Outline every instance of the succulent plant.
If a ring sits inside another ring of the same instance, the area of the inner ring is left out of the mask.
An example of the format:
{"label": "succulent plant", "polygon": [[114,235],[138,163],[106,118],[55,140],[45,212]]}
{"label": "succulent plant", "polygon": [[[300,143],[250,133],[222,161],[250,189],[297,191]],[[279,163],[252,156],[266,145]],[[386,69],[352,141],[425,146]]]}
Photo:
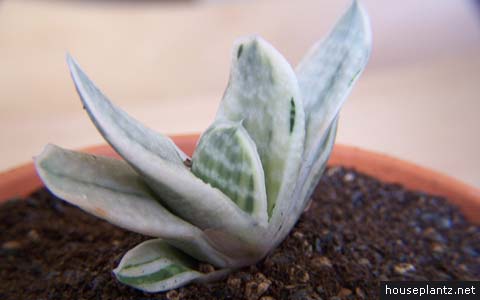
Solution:
{"label": "succulent plant", "polygon": [[[202,135],[191,159],[168,138],[145,127],[111,103],[94,84],[71,57],[66,57],[78,93],[89,116],[105,139],[125,160],[120,160],[66,150],[54,145],[47,145],[44,150],[35,160],[37,170],[44,183],[54,194],[92,214],[123,228],[156,238],[144,242],[127,252],[113,272],[120,282],[148,292],[164,291],[193,282],[214,280],[237,268],[255,263],[264,257],[285,238],[307,205],[333,147],[337,127],[339,110],[368,60],[371,47],[371,36],[368,17],[355,0],[326,39],[314,45],[294,71],[284,57],[259,36],[244,37],[236,41],[232,57],[232,68],[228,85],[214,122]],[[215,272],[202,273],[197,267],[199,261],[216,266]]]}

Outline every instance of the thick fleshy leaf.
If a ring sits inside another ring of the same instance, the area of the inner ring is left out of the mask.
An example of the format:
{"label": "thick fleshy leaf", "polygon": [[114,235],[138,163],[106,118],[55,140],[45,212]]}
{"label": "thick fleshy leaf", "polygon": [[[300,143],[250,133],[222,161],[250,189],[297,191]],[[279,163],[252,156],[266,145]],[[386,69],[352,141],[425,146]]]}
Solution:
{"label": "thick fleshy leaf", "polygon": [[[193,175],[188,168],[184,165],[180,155],[176,155],[177,151],[173,146],[169,148],[163,136],[155,135],[109,101],[71,58],[68,58],[69,67],[78,92],[89,115],[99,130],[112,147],[144,177],[147,183],[159,197],[160,201],[172,212],[202,229],[220,228],[226,232],[246,237],[257,222],[238,207],[219,190],[212,187]],[[157,138],[157,142],[151,140]]]}
{"label": "thick fleshy leaf", "polygon": [[302,200],[295,203],[299,204],[295,206],[300,208],[294,211],[303,211],[309,201],[311,196],[317,185],[326,167],[329,158],[334,146],[337,131],[338,123],[338,118],[336,118],[327,132],[322,141],[320,154],[308,175],[308,177],[304,178],[301,177],[305,175],[301,173],[299,177],[301,182],[304,183],[298,186],[303,188],[299,200]]}
{"label": "thick fleshy leaf", "polygon": [[323,149],[322,142],[333,121],[338,114],[340,109],[351,90],[353,85],[365,67],[369,58],[371,50],[371,31],[368,16],[357,1],[353,1],[351,6],[337,23],[326,39],[316,44],[309,52],[297,67],[296,71],[306,114],[305,162],[302,168],[311,168]]}
{"label": "thick fleshy leaf", "polygon": [[281,227],[276,227],[272,226],[270,233],[272,235],[270,247],[273,248],[277,247],[280,242],[283,241],[300,216],[311,199],[310,198],[318,183],[325,169],[332,150],[333,149],[336,133],[338,123],[338,119],[335,119],[331,127],[328,131],[322,142],[322,150],[310,173],[300,173],[298,182],[301,182],[295,188],[292,198],[297,201],[292,201],[291,206],[289,209],[289,213],[283,217]]}
{"label": "thick fleshy leaf", "polygon": [[268,219],[267,212],[267,204],[264,174],[260,159],[257,152],[256,146],[240,122],[224,122],[215,122],[201,137],[192,158],[192,172],[197,176],[214,187],[219,189],[224,193],[243,210],[252,215],[262,223],[266,224]]}
{"label": "thick fleshy leaf", "polygon": [[210,262],[216,265],[228,265],[228,259],[210,246],[206,240],[202,231],[172,214],[155,199],[151,191],[136,172],[124,161],[66,150],[54,145],[47,145],[42,153],[35,160],[37,172],[45,184],[54,194],[68,202],[78,206],[82,209],[113,224],[132,231],[151,236],[162,237],[188,250],[196,257]]}
{"label": "thick fleshy leaf", "polygon": [[149,240],[140,244],[126,253],[119,265],[113,272],[119,281],[125,284],[147,292],[158,292],[173,289],[184,285],[193,281],[205,281],[214,280],[227,274],[231,270],[225,269],[206,274],[200,272],[195,269],[197,262],[159,238],[153,240]]}
{"label": "thick fleshy leaf", "polygon": [[303,151],[304,137],[304,113],[298,85],[295,75],[291,67],[281,54],[276,51],[271,45],[261,38],[255,36],[240,39],[236,42],[232,58],[232,68],[229,82],[217,115],[217,120],[229,120],[235,122],[242,121],[245,128],[256,145],[265,175],[269,215],[285,213],[284,208],[290,200],[290,193],[293,189],[298,172]]}

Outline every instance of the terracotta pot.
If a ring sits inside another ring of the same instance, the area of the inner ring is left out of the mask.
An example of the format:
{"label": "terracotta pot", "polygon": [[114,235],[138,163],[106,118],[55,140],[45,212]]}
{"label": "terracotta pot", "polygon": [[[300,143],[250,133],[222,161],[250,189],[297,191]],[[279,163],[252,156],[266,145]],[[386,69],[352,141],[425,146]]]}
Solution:
{"label": "terracotta pot", "polygon": [[[338,165],[350,167],[386,182],[402,183],[406,188],[446,197],[460,208],[469,220],[480,225],[480,189],[474,188],[443,174],[386,155],[373,152],[354,147],[336,144],[328,164],[332,166]],[[0,174],[0,202],[13,197],[25,196],[43,185],[36,174],[33,164],[30,163]],[[173,136],[174,142],[184,151],[188,154],[192,154],[199,136],[195,135]],[[109,145],[101,145],[84,149],[85,152],[114,157],[119,157]]]}

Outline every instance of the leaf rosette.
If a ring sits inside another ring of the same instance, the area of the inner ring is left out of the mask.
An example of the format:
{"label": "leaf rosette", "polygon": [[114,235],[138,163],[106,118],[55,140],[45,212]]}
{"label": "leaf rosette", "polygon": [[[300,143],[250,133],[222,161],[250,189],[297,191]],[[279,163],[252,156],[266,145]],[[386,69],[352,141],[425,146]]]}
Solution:
{"label": "leaf rosette", "polygon": [[[314,45],[295,70],[273,46],[257,35],[238,39],[234,44],[230,79],[213,124],[202,134],[191,159],[167,137],[147,128],[110,102],[88,77],[72,57],[68,56],[67,61],[78,93],[89,116],[102,135],[124,160],[120,160],[76,152],[48,144],[35,161],[37,170],[44,183],[54,194],[94,215],[120,227],[156,238],[144,242],[127,252],[114,272],[120,282],[148,292],[166,291],[192,282],[216,280],[232,270],[259,261],[284,239],[304,210],[329,158],[335,139],[339,110],[369,58],[371,47],[371,34],[368,18],[360,5],[355,0],[326,38]],[[198,261],[215,265],[216,271],[204,273],[197,269]]]}

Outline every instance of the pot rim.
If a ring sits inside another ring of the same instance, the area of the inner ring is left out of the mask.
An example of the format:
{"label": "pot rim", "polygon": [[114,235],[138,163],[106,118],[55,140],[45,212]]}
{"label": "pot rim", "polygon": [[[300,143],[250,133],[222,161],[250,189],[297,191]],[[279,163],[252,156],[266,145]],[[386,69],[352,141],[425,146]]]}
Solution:
{"label": "pot rim", "polygon": [[[431,194],[445,197],[452,203],[458,206],[469,220],[476,224],[480,224],[480,189],[473,187],[447,175],[388,155],[352,146],[340,144],[335,144],[332,154],[328,162],[328,166],[340,166],[349,167],[388,183],[398,183],[411,190],[417,190]],[[9,199],[17,197],[25,197],[43,185],[36,173],[33,162],[30,162],[0,173],[0,203]],[[175,135],[171,137],[176,144],[191,156],[200,134],[190,134],[188,135]],[[118,154],[108,144],[103,144],[81,149],[82,152],[119,158]]]}

